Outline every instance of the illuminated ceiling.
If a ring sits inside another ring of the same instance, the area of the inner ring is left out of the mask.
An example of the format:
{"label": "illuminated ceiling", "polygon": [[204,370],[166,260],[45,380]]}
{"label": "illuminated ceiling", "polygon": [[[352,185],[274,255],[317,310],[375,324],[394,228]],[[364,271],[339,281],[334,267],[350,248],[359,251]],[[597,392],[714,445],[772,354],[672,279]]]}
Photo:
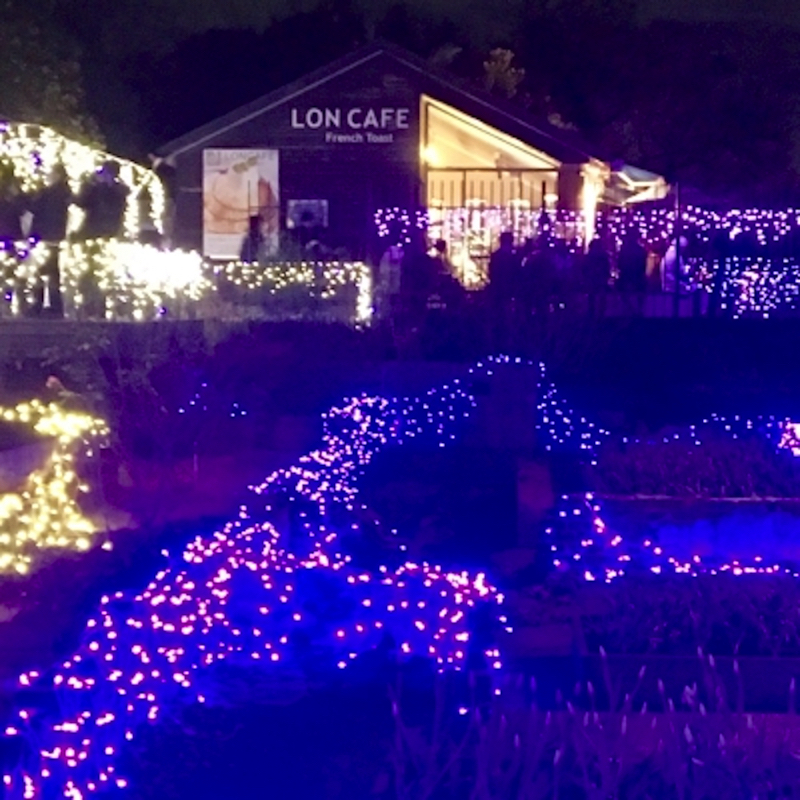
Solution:
{"label": "illuminated ceiling", "polygon": [[559,161],[486,124],[428,96],[422,96],[422,110],[427,130],[423,131],[422,158],[431,168],[551,170],[556,170],[561,165]]}

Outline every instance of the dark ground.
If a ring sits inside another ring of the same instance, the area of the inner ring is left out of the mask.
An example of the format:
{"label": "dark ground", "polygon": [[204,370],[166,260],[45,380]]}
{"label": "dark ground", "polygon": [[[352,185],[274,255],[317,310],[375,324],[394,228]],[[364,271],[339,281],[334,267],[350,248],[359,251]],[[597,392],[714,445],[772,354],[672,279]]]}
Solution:
{"label": "dark ground", "polygon": [[[426,362],[417,384],[452,374],[457,365],[468,365],[496,349],[482,336],[465,337],[440,348],[434,341],[400,351],[390,333],[382,327],[360,332],[334,325],[279,323],[204,327],[202,323],[111,324],[97,323],[78,324],[44,321],[16,321],[0,324],[0,391],[6,401],[38,391],[47,375],[64,369],[66,363],[92,359],[100,348],[119,361],[168,357],[173,368],[181,362],[201,364],[215,380],[265,410],[297,415],[321,413],[344,394],[398,387],[386,376],[397,371],[403,362]],[[744,413],[795,411],[800,400],[800,320],[652,319],[611,319],[594,322],[582,318],[554,319],[545,343],[520,342],[510,353],[544,361],[558,384],[585,411],[624,414],[656,426],[696,418],[698,414],[729,409]],[[417,390],[412,369],[405,370],[410,389]]]}

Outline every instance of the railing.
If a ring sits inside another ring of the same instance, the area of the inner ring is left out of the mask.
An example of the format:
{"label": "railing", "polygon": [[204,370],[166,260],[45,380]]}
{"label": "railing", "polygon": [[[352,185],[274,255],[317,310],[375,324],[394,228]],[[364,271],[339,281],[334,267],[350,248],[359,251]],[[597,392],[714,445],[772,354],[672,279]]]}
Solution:
{"label": "railing", "polygon": [[428,169],[426,178],[428,207],[462,207],[477,203],[490,207],[500,207],[517,204],[530,210],[546,208],[557,191],[558,172],[552,170],[493,169]]}

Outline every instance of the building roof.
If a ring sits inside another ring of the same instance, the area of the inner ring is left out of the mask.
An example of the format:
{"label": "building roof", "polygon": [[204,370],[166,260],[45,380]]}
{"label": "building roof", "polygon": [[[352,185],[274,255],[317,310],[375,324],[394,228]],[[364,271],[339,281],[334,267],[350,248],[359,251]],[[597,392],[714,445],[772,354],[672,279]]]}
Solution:
{"label": "building roof", "polygon": [[462,84],[454,77],[434,67],[429,63],[404,49],[385,42],[376,42],[360,49],[279,89],[269,93],[170,142],[159,148],[158,154],[168,159],[199,147],[229,130],[267,111],[282,105],[378,58],[387,56],[410,72],[416,74],[422,93],[429,94],[557,159],[563,163],[576,164],[599,160],[575,133],[558,127],[546,120],[536,119],[523,109],[486,92]]}

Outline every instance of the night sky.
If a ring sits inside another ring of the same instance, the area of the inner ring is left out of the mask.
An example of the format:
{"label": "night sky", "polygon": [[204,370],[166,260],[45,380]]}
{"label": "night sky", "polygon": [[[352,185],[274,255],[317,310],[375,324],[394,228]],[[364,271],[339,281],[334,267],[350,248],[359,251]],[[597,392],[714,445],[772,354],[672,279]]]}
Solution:
{"label": "night sky", "polygon": [[[165,142],[336,59],[379,36],[427,58],[446,50],[455,54],[446,67],[455,78],[477,87],[484,81],[483,64],[492,48],[507,47],[526,74],[515,101],[533,116],[555,118],[577,129],[600,156],[638,164],[733,202],[784,204],[800,199],[800,5],[792,0],[604,0],[332,0],[228,0],[115,0],[0,0],[0,12],[12,24],[0,26],[0,44],[7,55],[0,67],[0,110],[9,117],[46,122],[67,132],[94,131],[111,151],[141,159]],[[61,86],[53,90],[52,71],[59,75]],[[38,107],[38,98],[47,96],[49,105]],[[39,33],[28,37],[34,19]],[[14,22],[22,37],[14,40]],[[13,79],[24,72],[25,84]]]}

